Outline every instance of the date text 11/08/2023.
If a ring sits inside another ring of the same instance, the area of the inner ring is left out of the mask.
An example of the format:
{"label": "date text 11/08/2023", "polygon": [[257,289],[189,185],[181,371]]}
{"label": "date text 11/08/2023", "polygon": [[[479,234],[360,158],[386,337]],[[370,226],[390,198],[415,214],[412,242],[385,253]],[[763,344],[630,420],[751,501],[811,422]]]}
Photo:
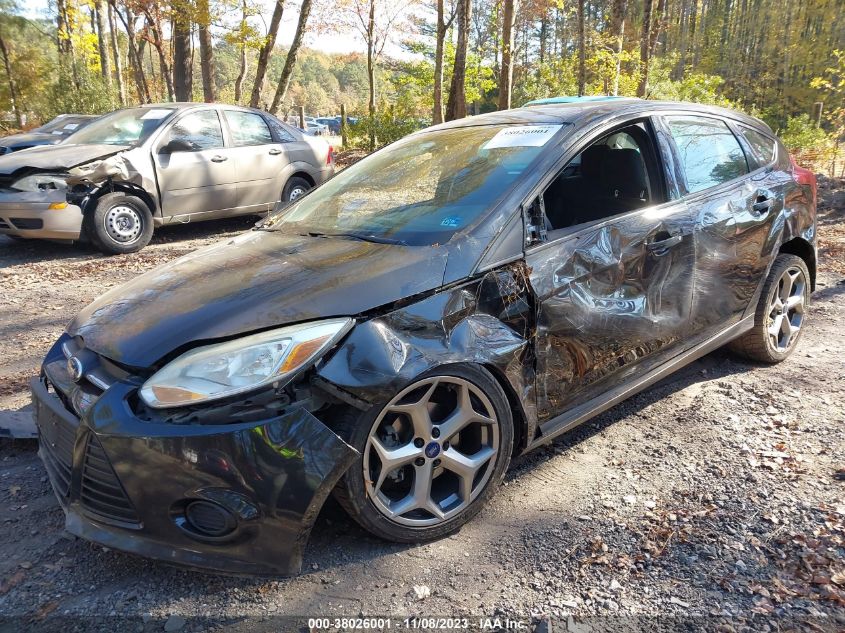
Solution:
{"label": "date text 11/08/2023", "polygon": [[399,630],[403,629],[421,631],[473,630],[490,631],[530,631],[530,620],[525,620],[497,617],[475,617],[410,617],[401,619],[387,617],[335,618],[308,618],[308,627],[311,632],[362,630],[381,631],[395,629]]}

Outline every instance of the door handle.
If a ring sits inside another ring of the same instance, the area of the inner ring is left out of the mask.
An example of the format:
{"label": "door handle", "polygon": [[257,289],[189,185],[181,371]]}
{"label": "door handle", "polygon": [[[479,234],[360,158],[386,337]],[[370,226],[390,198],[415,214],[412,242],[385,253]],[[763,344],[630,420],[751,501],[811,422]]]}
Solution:
{"label": "door handle", "polygon": [[666,254],[670,248],[676,246],[682,242],[683,238],[683,234],[675,234],[677,235],[672,235],[663,239],[653,241],[648,243],[647,247],[650,252],[658,256]]}
{"label": "door handle", "polygon": [[282,153],[282,150],[277,148],[274,148],[269,150],[269,154],[272,155],[278,155]]}
{"label": "door handle", "polygon": [[763,194],[756,197],[752,207],[753,213],[758,216],[766,214],[772,209],[774,202],[773,198]]}
{"label": "door handle", "polygon": [[227,157],[219,155],[214,155],[211,159],[212,162],[219,163],[223,162],[227,160]]}

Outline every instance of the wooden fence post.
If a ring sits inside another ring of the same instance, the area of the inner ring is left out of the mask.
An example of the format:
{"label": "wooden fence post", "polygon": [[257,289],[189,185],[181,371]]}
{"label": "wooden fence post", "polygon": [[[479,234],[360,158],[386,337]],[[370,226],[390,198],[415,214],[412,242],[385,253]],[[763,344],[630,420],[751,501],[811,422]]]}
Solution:
{"label": "wooden fence post", "polygon": [[815,102],[813,105],[813,119],[815,123],[816,127],[820,127],[821,123],[823,107],[823,102]]}
{"label": "wooden fence post", "polygon": [[305,121],[305,111],[304,106],[299,105],[298,108],[298,112],[300,128],[304,131],[306,130]]}
{"label": "wooden fence post", "polygon": [[341,134],[341,144],[344,149],[346,149],[347,143],[347,117],[346,108],[345,104],[341,104],[340,108],[341,114],[341,120],[340,124]]}

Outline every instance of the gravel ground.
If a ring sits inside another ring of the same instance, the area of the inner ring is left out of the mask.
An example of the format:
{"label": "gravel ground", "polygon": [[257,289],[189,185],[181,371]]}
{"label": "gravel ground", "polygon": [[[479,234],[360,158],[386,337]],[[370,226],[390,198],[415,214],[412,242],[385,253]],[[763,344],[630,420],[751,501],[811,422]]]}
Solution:
{"label": "gravel ground", "polygon": [[[474,628],[523,630],[683,629],[688,630],[845,630],[845,339],[845,181],[821,181],[820,229],[822,270],[808,327],[797,353],[777,367],[752,365],[719,350],[550,445],[514,462],[501,491],[480,516],[455,535],[430,544],[410,546],[384,543],[365,534],[330,501],[315,525],[301,576],[278,580],[232,578],[187,571],[108,550],[65,534],[62,515],[32,441],[0,440],[0,631],[29,629],[166,631],[223,630],[301,631],[304,624],[280,616],[470,616]],[[26,405],[25,382],[72,315],[101,292],[163,262],[250,226],[248,219],[164,229],[141,254],[107,258],[83,248],[0,239],[0,413]]]}

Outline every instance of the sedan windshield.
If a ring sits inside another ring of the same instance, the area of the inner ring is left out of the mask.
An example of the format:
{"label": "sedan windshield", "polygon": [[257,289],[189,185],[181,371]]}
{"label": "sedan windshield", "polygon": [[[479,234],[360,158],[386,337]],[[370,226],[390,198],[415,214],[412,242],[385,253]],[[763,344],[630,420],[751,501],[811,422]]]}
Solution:
{"label": "sedan windshield", "polygon": [[119,110],[104,116],[70,136],[64,141],[68,144],[93,144],[136,145],[141,144],[175,112],[175,108],[161,107],[163,108],[132,108]]}
{"label": "sedan windshield", "polygon": [[439,130],[412,135],[351,166],[301,200],[270,219],[267,225],[282,231],[325,237],[340,236],[417,245],[441,243],[449,240],[453,234],[473,224],[514,185],[550,140],[564,126],[546,125],[481,126]]}

